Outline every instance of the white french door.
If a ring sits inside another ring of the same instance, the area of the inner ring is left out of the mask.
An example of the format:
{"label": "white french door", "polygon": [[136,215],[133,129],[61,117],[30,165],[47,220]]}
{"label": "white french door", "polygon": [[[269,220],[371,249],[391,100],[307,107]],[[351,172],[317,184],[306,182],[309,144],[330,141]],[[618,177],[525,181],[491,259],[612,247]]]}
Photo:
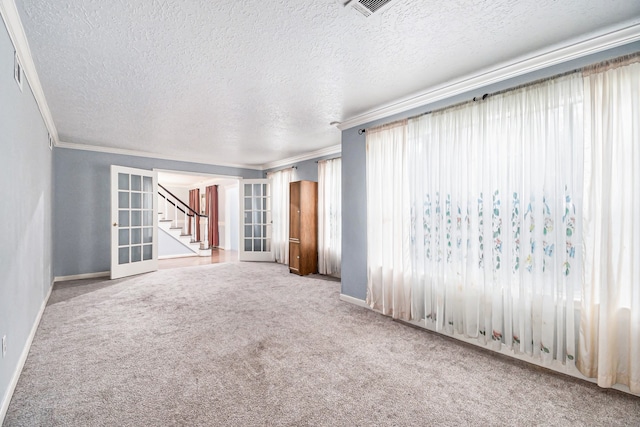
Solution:
{"label": "white french door", "polygon": [[157,270],[157,219],[158,215],[157,200],[157,172],[111,165],[111,279],[119,278]]}
{"label": "white french door", "polygon": [[271,213],[272,203],[271,183],[269,179],[242,179],[239,186],[240,224],[239,261],[274,261],[272,246],[272,217]]}

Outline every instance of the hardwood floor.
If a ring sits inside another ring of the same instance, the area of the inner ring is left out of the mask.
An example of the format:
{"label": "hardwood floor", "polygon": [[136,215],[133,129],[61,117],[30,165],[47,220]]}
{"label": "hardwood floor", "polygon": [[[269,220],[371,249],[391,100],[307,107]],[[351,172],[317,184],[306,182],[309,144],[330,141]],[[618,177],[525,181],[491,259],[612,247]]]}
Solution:
{"label": "hardwood floor", "polygon": [[185,267],[203,265],[219,263],[238,262],[238,251],[228,251],[220,249],[212,249],[212,255],[209,257],[202,257],[198,256],[158,260],[158,269],[168,269]]}

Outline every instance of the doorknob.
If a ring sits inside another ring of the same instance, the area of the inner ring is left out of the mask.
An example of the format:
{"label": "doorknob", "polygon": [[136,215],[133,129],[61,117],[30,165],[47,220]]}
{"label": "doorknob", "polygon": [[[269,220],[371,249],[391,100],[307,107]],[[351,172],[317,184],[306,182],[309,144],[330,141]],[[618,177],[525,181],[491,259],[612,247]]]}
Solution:
{"label": "doorknob", "polygon": [[118,224],[114,222],[113,225],[115,227],[117,227]]}

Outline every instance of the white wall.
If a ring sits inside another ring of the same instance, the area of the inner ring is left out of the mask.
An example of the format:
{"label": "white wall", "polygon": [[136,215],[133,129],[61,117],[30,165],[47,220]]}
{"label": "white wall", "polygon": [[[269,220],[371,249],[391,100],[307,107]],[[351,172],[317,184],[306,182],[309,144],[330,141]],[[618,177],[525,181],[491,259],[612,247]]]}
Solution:
{"label": "white wall", "polygon": [[228,241],[227,231],[228,226],[227,221],[228,217],[227,212],[227,188],[224,186],[218,186],[218,215],[219,237],[219,243],[218,247],[226,250],[230,249],[227,247]]}
{"label": "white wall", "polygon": [[226,206],[227,212],[225,217],[229,219],[227,222],[227,228],[228,246],[230,250],[238,251],[239,239],[239,189],[238,185],[236,185],[227,189],[226,200]]}
{"label": "white wall", "polygon": [[187,204],[188,206],[189,202],[189,192],[190,188],[182,187],[167,185],[160,181],[159,180],[159,184],[161,184],[169,191],[183,202]]}
{"label": "white wall", "polygon": [[238,215],[238,184],[236,183],[231,185],[219,186],[219,205],[220,243],[219,247],[226,250],[237,250],[238,248],[239,220]]}
{"label": "white wall", "polygon": [[[224,179],[222,184],[218,184],[218,208],[219,248],[227,250],[237,250],[237,238],[231,235],[237,235],[238,231],[232,231],[233,227],[238,227],[238,218],[232,218],[232,213],[237,215],[237,209],[231,209],[231,203],[238,203],[237,197],[238,191],[238,183],[228,179]],[[195,188],[199,188],[201,196],[205,194],[207,185],[184,187],[186,186],[169,185],[160,181],[158,182],[187,204],[189,200],[189,190]],[[163,209],[162,199],[160,209]],[[172,213],[168,214],[172,219]],[[234,237],[236,240],[232,245]]]}

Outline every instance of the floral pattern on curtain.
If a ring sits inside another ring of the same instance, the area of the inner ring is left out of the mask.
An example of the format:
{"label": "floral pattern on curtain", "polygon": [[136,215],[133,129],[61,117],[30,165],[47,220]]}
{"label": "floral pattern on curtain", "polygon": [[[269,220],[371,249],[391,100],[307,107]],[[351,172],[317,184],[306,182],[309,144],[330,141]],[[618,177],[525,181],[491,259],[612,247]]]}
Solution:
{"label": "floral pattern on curtain", "polygon": [[582,262],[580,238],[582,181],[582,80],[575,74],[492,96],[483,102],[467,104],[421,116],[394,127],[367,131],[367,170],[369,273],[368,301],[373,308],[398,318],[417,321],[446,334],[461,334],[499,350],[503,345],[517,352],[532,355],[548,364],[554,360],[573,364],[576,356],[576,309],[579,305]]}

